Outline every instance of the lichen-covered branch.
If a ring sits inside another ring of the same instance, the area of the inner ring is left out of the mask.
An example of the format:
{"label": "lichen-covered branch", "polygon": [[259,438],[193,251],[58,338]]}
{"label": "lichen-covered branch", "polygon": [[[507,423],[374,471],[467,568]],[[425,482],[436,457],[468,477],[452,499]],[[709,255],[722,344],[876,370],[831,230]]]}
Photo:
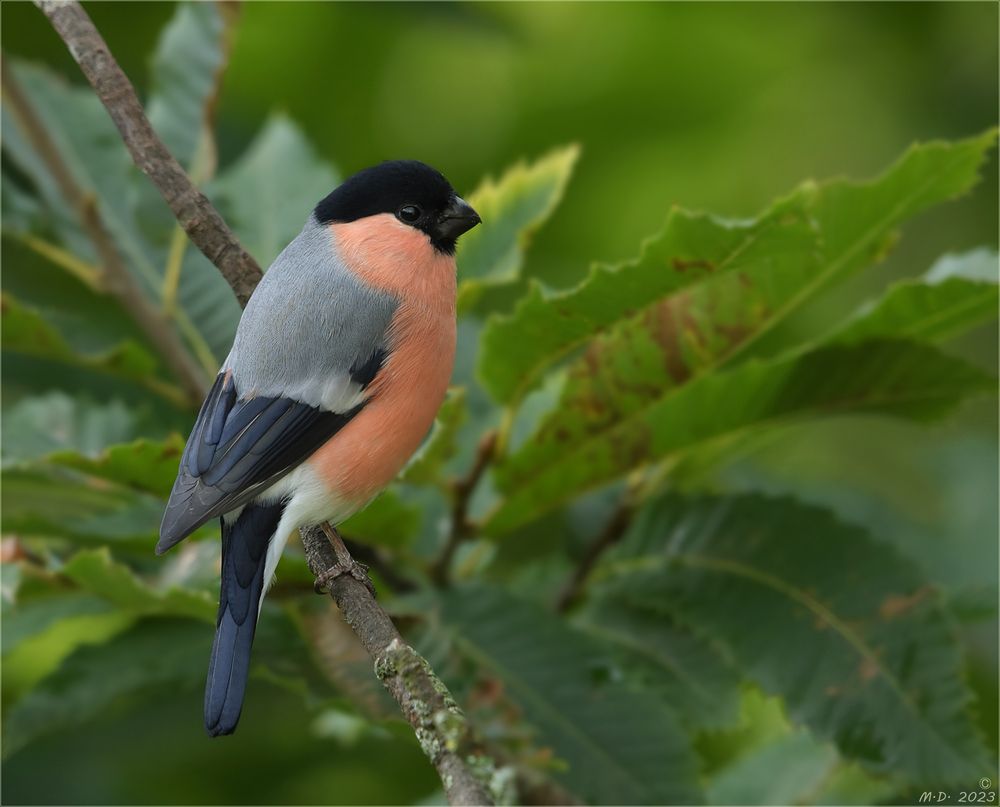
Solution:
{"label": "lichen-covered branch", "polygon": [[[403,640],[388,615],[375,601],[365,584],[348,574],[343,574],[328,583],[329,593],[373,660],[375,673],[399,705],[404,716],[413,728],[422,748],[438,772],[450,804],[493,804],[492,792],[505,787],[505,772],[496,770],[493,761],[476,747],[466,718],[444,685],[423,658]],[[320,526],[301,530],[302,541],[310,568],[317,577],[342,562]]]}
{"label": "lichen-covered branch", "polygon": [[[346,620],[374,661],[376,674],[399,705],[440,777],[450,804],[493,805],[494,794],[505,790],[514,778],[510,770],[497,771],[492,760],[476,747],[468,722],[443,683],[414,649],[406,644],[365,583],[347,573],[329,580],[327,588]],[[52,23],[113,118],[135,162],[157,186],[186,232],[227,279],[241,305],[245,305],[262,274],[256,262],[245,252],[210,202],[192,185],[185,172],[154,133],[131,86],[92,23],[78,3],[38,0],[37,4]],[[334,531],[327,524],[300,531],[311,572],[325,580],[329,569],[352,562],[341,541],[336,551],[323,530]]]}
{"label": "lichen-covered branch", "polygon": [[185,171],[155,133],[130,82],[115,60],[97,29],[79,3],[56,0],[36,0],[36,4],[48,18],[109,113],[135,163],[154,183],[191,240],[220,271],[232,288],[242,307],[263,275],[253,256],[246,252],[209,200],[192,184]]}
{"label": "lichen-covered branch", "polygon": [[70,209],[76,211],[83,229],[93,244],[101,263],[102,272],[98,279],[100,288],[118,299],[124,309],[154,346],[181,385],[190,404],[197,407],[207,390],[207,380],[164,315],[147,298],[131,273],[125,265],[104,224],[94,196],[79,186],[67,166],[30,100],[24,92],[4,58],[0,69],[5,104],[9,106],[15,120],[55,180]]}

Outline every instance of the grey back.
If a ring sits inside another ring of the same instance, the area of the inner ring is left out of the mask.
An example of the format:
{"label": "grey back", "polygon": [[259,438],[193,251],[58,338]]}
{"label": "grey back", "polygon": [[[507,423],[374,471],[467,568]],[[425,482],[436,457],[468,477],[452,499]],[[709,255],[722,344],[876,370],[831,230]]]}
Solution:
{"label": "grey back", "polygon": [[301,232],[275,260],[252,295],[239,324],[233,347],[223,367],[232,370],[239,396],[286,397],[331,411],[345,412],[364,399],[362,387],[351,378],[351,368],[364,364],[377,350],[387,350],[388,330],[398,301],[390,295],[365,285],[346,268],[339,255],[331,229],[320,225],[312,214]]}

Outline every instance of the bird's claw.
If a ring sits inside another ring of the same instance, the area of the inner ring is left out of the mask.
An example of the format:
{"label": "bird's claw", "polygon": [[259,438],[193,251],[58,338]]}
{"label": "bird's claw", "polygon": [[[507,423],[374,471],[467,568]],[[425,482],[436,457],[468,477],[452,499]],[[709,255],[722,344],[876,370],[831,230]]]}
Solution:
{"label": "bird's claw", "polygon": [[368,574],[368,566],[352,559],[348,562],[340,561],[316,577],[314,584],[314,589],[317,594],[328,593],[328,585],[336,578],[345,575],[352,577],[365,585],[374,598],[376,590]]}

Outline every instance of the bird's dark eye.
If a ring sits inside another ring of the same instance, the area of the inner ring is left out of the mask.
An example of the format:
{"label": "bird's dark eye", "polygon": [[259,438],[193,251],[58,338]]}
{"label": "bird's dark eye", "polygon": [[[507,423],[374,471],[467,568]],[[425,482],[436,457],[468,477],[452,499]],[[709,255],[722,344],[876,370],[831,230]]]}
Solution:
{"label": "bird's dark eye", "polygon": [[404,205],[397,211],[397,217],[404,222],[409,223],[416,222],[421,216],[421,212],[420,208],[414,205]]}

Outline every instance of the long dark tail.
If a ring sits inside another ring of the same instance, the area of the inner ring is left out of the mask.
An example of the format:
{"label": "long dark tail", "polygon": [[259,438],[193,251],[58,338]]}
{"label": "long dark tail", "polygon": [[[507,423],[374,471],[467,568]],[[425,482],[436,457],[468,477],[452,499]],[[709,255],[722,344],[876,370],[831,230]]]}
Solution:
{"label": "long dark tail", "polygon": [[284,509],[283,502],[272,505],[247,505],[236,520],[228,524],[222,519],[222,562],[220,602],[217,620],[217,629],[211,655],[205,694],[205,727],[210,736],[230,734],[235,730],[241,713],[248,675],[251,650],[264,586],[264,574],[267,549]]}

